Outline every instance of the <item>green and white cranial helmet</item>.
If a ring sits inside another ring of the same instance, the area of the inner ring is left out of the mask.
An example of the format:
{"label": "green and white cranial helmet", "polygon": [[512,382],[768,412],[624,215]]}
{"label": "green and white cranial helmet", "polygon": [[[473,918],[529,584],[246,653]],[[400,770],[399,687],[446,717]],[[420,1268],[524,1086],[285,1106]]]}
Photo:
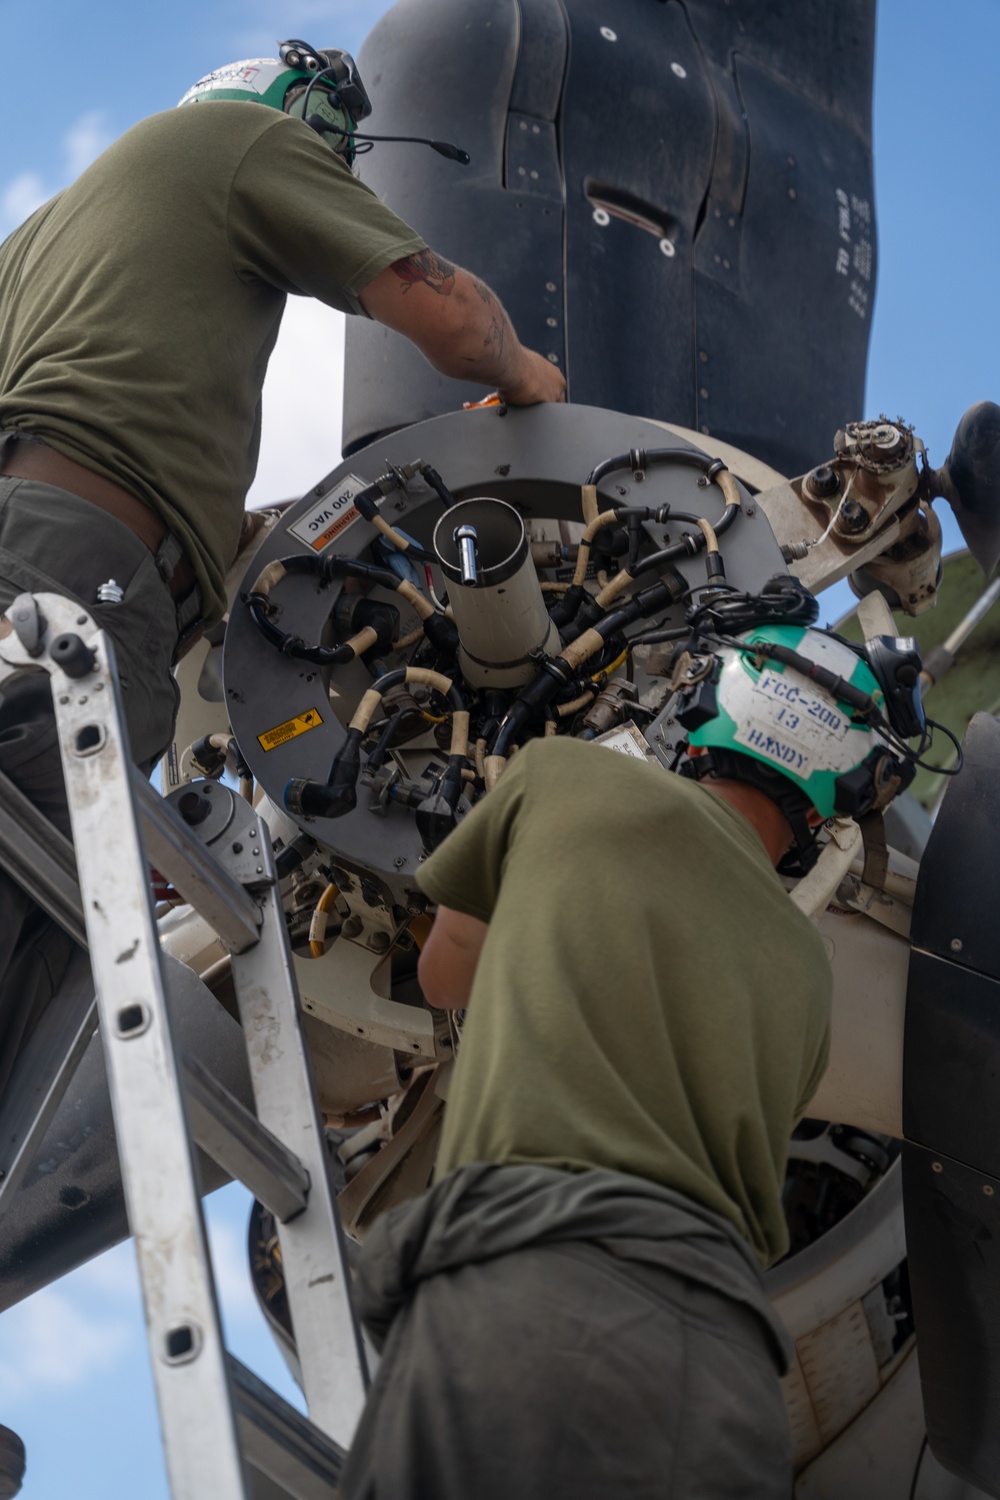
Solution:
{"label": "green and white cranial helmet", "polygon": [[302,43],[280,43],[281,57],[248,59],[228,64],[204,76],[185,93],[177,107],[210,102],[254,102],[302,119],[308,108],[307,119],[349,164],[353,164],[355,153],[354,134],[357,122],[371,113],[371,105],[352,58],[340,49],[313,49]]}
{"label": "green and white cranial helmet", "polygon": [[[719,644],[713,651],[710,669],[688,668],[689,675],[704,674],[683,691],[677,718],[687,729],[693,754],[681,770],[699,776],[699,752],[709,752],[709,763],[716,774],[738,776],[771,790],[774,772],[800,791],[799,806],[809,805],[825,819],[836,814],[862,815],[874,807],[882,807],[913,778],[914,769],[886,716],[883,687],[865,659],[845,643],[822,632],[796,625],[763,625],[739,635],[742,647]],[[756,763],[773,775],[758,779],[746,763]]]}

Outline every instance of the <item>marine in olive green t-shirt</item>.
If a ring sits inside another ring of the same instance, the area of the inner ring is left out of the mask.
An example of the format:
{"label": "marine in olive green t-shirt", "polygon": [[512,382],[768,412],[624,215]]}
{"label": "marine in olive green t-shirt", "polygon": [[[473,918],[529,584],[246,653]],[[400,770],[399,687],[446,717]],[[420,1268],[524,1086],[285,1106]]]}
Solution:
{"label": "marine in olive green t-shirt", "polygon": [[577,740],[533,741],[514,758],[495,790],[473,810],[422,868],[418,882],[430,899],[490,923],[472,990],[436,1168],[438,1177],[465,1162],[538,1163],[574,1171],[606,1167],[665,1184],[728,1218],[768,1264],[788,1249],[781,1194],[790,1130],[819,1083],[827,1060],[831,973],[820,936],[790,901],[756,832],[740,814],[705,788],[646,762]]}
{"label": "marine in olive green t-shirt", "polygon": [[[425,248],[425,242],[376,198],[318,135],[301,121],[245,102],[214,102],[210,109],[182,109],[154,115],[125,133],[66,190],[38,210],[0,246],[0,426],[30,433],[150,504],[182,541],[196,568],[209,622],[225,611],[223,576],[235,553],[246,494],[257,467],[262,383],[288,293],[312,296],[344,313],[362,313],[358,293],[393,262]],[[324,379],[329,351],[317,340],[313,368]]]}

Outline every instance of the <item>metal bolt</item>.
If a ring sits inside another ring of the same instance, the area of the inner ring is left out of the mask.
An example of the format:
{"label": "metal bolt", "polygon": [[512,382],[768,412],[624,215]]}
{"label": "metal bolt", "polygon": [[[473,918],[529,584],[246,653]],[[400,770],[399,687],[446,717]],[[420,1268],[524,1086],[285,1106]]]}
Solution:
{"label": "metal bolt", "polygon": [[818,497],[826,498],[837,493],[840,488],[840,480],[838,472],[828,463],[815,468],[809,475],[807,481],[809,490]]}
{"label": "metal bolt", "polygon": [[556,365],[558,362],[558,355],[554,353],[549,353],[547,356],[548,360]]}
{"label": "metal bolt", "polygon": [[959,938],[955,937],[950,942],[950,947],[952,951],[959,952],[963,950],[963,941]]}
{"label": "metal bolt", "polygon": [[932,1171],[936,1173],[943,1173],[943,1167],[942,1163],[936,1161],[932,1163]]}
{"label": "metal bolt", "polygon": [[989,1197],[993,1196],[995,1191],[993,1186],[990,1184],[983,1184],[983,1194]]}
{"label": "metal bolt", "polygon": [[102,691],[104,684],[101,682],[97,682],[94,686],[93,691],[98,692]]}
{"label": "metal bolt", "polygon": [[232,852],[237,855],[243,852],[244,845],[239,841],[235,841],[232,846]]}
{"label": "metal bolt", "polygon": [[608,212],[601,208],[594,208],[592,217],[595,223],[601,227],[607,226],[610,222],[610,216]]}
{"label": "metal bolt", "polygon": [[66,705],[70,702],[68,695],[61,695],[58,702],[62,705]]}
{"label": "metal bolt", "polygon": [[256,873],[261,874],[263,873],[263,867],[259,865],[256,868]]}
{"label": "metal bolt", "polygon": [[789,199],[794,201],[798,197],[795,189],[790,187],[787,191]]}
{"label": "metal bolt", "polygon": [[617,35],[615,31],[609,27],[603,25],[600,29],[600,34],[605,41],[613,42],[617,42]]}
{"label": "metal bolt", "polygon": [[88,695],[85,694],[80,696],[78,700],[79,705],[83,705],[87,703],[88,699]]}
{"label": "metal bolt", "polygon": [[842,506],[840,510],[840,525],[842,529],[850,533],[859,532],[865,529],[869,522],[869,517],[864,507],[856,499],[848,499]]}
{"label": "metal bolt", "polygon": [[659,247],[662,253],[668,258],[673,258],[676,253],[676,247],[669,238],[665,237],[660,239],[659,243]]}
{"label": "metal bolt", "polygon": [[706,351],[703,350],[699,352],[699,358],[700,362],[704,363],[708,362],[709,357]]}
{"label": "metal bolt", "polygon": [[748,518],[752,518],[755,514],[755,506],[749,502],[744,508],[744,513]]}
{"label": "metal bolt", "polygon": [[385,952],[388,948],[390,944],[390,939],[388,933],[379,931],[372,934],[369,940],[369,945],[373,951],[380,952]]}
{"label": "metal bolt", "polygon": [[724,269],[731,269],[731,263],[727,258],[723,258],[722,264]]}
{"label": "metal bolt", "polygon": [[85,615],[81,615],[77,617],[76,622],[78,626],[85,626],[88,622],[88,617]]}
{"label": "metal bolt", "polygon": [[342,926],[342,935],[348,938],[353,938],[359,935],[363,928],[363,924],[361,918],[356,915],[350,915],[345,920]]}
{"label": "metal bolt", "polygon": [[406,861],[404,856],[395,856],[394,863],[395,868],[400,869],[405,865]]}
{"label": "metal bolt", "polygon": [[557,326],[557,319],[553,317],[549,317],[546,321],[548,326],[553,328]]}
{"label": "metal bolt", "polygon": [[522,120],[520,123],[519,128],[523,131],[527,131],[527,122]]}
{"label": "metal bolt", "polygon": [[682,79],[687,78],[687,70],[679,63],[675,62],[671,64],[671,71],[677,78]]}
{"label": "metal bolt", "polygon": [[257,832],[256,828],[252,828],[248,830],[248,835],[251,839],[255,839],[257,836]]}
{"label": "metal bolt", "polygon": [[260,857],[260,849],[255,847],[252,851],[252,855],[255,857]]}
{"label": "metal bolt", "polygon": [[707,388],[701,387],[699,390],[699,394],[702,399],[707,399],[709,394]]}
{"label": "metal bolt", "polygon": [[556,291],[557,287],[556,283],[550,281],[546,283],[546,290],[551,293]]}

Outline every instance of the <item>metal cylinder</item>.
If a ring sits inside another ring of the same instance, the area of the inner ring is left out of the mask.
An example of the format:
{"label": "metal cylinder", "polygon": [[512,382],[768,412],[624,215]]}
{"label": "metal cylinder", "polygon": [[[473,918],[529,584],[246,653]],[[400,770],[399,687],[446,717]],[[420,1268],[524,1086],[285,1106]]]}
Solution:
{"label": "metal cylinder", "polygon": [[[443,515],[434,530],[433,545],[448,582],[449,600],[460,639],[459,659],[465,679],[475,687],[511,688],[531,681],[538,669],[530,654],[541,649],[552,652],[559,649],[558,630],[547,614],[523,522],[513,505],[485,496],[460,502]],[[467,583],[468,568],[463,569],[462,538],[470,536],[469,528],[475,538],[475,583]]]}

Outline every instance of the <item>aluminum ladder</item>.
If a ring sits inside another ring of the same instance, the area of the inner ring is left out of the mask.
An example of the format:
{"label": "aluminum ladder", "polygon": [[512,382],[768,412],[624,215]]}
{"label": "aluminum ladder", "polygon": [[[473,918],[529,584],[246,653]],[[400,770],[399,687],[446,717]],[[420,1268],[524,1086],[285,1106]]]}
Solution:
{"label": "aluminum ladder", "polygon": [[[75,849],[5,777],[0,776],[0,862],[70,934],[89,947],[94,986],[56,995],[22,1053],[0,1108],[0,1214],[18,1186],[98,1023],[102,1037],[130,1228],[135,1241],[172,1500],[330,1500],[369,1384],[365,1351],[351,1303],[349,1275],[312,1074],[299,1022],[299,1003],[269,835],[249,803],[215,782],[192,783],[162,800],[132,766],[111,642],[79,605],[56,594],[19,595],[0,624],[0,687],[26,672],[49,673]],[[192,1139],[274,1213],[309,1418],[305,1419],[226,1351],[223,1342]],[[257,1114],[232,1096],[195,1057],[181,1057],[174,1036],[150,893],[150,862],[205,917],[229,950]]]}

